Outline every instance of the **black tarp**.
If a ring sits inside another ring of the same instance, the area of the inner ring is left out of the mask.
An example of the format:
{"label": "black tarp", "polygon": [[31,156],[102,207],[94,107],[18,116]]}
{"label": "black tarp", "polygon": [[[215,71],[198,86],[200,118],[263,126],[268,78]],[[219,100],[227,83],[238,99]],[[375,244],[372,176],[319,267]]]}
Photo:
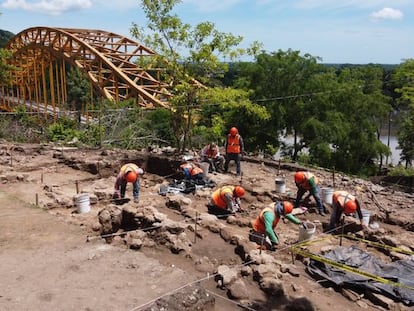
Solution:
{"label": "black tarp", "polygon": [[401,260],[389,263],[384,263],[376,257],[354,246],[349,247],[340,247],[323,255],[324,258],[359,270],[399,284],[399,285],[383,283],[355,273],[312,259],[307,268],[308,273],[315,278],[328,280],[341,287],[357,290],[368,291],[379,293],[392,299],[398,302],[402,302],[407,305],[414,305],[414,259]]}

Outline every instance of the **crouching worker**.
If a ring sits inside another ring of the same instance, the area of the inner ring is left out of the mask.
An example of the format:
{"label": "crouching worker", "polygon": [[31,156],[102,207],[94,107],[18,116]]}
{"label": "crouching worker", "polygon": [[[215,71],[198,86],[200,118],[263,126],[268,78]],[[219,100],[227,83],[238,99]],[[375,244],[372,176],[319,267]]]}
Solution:
{"label": "crouching worker", "polygon": [[137,203],[139,202],[139,193],[140,189],[139,176],[144,174],[144,170],[133,163],[127,163],[122,166],[117,176],[114,187],[115,191],[113,195],[113,199],[120,199],[118,198],[124,199],[127,185],[128,182],[132,183],[133,187],[133,194],[134,202]]}
{"label": "crouching worker", "polygon": [[215,215],[221,215],[221,216],[233,214],[241,210],[240,202],[240,198],[244,196],[245,192],[244,188],[240,186],[224,186],[214,191],[207,206],[208,208],[208,212]]}
{"label": "crouching worker", "polygon": [[301,224],[301,221],[291,214],[293,210],[293,204],[287,201],[277,202],[272,203],[268,206],[263,209],[258,216],[252,223],[252,229],[249,235],[249,240],[257,243],[265,248],[265,249],[274,251],[279,243],[279,239],[278,236],[274,230],[282,216],[286,217],[290,221],[295,224]]}
{"label": "crouching worker", "polygon": [[359,202],[356,197],[352,195],[346,191],[334,191],[332,199],[332,212],[329,224],[325,232],[329,233],[333,232],[336,227],[340,226],[341,218],[342,214],[349,215],[353,214],[356,212],[361,222],[361,226],[365,229],[366,227],[363,223],[363,219],[361,210]]}
{"label": "crouching worker", "polygon": [[184,175],[186,181],[193,181],[197,184],[201,184],[205,181],[203,171],[201,167],[192,161],[186,161],[186,162],[180,165],[180,167]]}

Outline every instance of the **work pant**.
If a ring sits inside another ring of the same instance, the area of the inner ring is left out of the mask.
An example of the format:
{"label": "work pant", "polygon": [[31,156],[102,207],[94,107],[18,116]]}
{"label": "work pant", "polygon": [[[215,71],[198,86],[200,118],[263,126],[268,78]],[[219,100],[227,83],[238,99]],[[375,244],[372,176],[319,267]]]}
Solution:
{"label": "work pant", "polygon": [[217,206],[210,202],[207,204],[208,212],[209,213],[217,216],[220,218],[224,218],[234,214],[233,212],[228,210],[229,209],[224,209]]}
{"label": "work pant", "polygon": [[[319,210],[319,212],[326,212],[325,208],[322,203],[322,201],[319,194],[319,187],[316,187],[316,189],[314,192],[311,190],[309,190],[311,195],[312,195],[315,200]],[[308,190],[307,190],[303,188],[299,187],[297,193],[295,204],[295,208],[298,207],[301,200],[303,196]]]}
{"label": "work pant", "polygon": [[341,217],[343,214],[343,210],[341,206],[336,202],[333,202],[332,207],[329,225],[327,227],[325,231],[325,232],[332,233],[333,229],[340,225],[340,221]]}
{"label": "work pant", "polygon": [[[138,200],[139,199],[139,195],[140,187],[139,179],[137,178],[135,182],[133,184],[133,194],[134,200]],[[121,185],[120,190],[121,199],[122,198],[126,197],[125,196],[127,184],[127,181],[124,180]]]}
{"label": "work pant", "polygon": [[221,156],[219,156],[215,158],[203,157],[202,161],[205,162],[209,163],[209,172],[214,172],[219,171],[219,172],[223,170],[224,158]]}
{"label": "work pant", "polygon": [[240,165],[241,159],[241,154],[239,153],[227,153],[225,159],[224,167],[224,171],[227,172],[228,170],[229,163],[233,160],[236,164],[236,171],[237,175],[240,175],[241,173],[241,163]]}

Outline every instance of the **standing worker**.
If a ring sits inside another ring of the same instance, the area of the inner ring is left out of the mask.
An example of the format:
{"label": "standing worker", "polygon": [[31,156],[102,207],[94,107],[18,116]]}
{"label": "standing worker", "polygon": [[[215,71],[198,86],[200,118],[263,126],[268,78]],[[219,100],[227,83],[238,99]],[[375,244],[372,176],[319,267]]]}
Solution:
{"label": "standing worker", "polygon": [[220,215],[226,215],[233,214],[236,212],[241,210],[241,206],[240,198],[244,196],[245,192],[244,188],[240,186],[223,186],[213,192],[211,197],[209,203],[207,204],[208,210],[211,214]]}
{"label": "standing worker", "polygon": [[318,179],[315,175],[309,172],[299,171],[294,174],[294,180],[296,185],[298,189],[294,207],[297,208],[304,194],[308,191],[314,198],[317,204],[320,216],[325,216],[326,210],[322,203],[319,193]]}
{"label": "standing worker", "polygon": [[363,223],[363,218],[359,202],[356,197],[352,195],[346,191],[336,191],[333,193],[332,204],[332,213],[330,219],[329,225],[326,229],[327,232],[329,232],[339,225],[342,214],[348,215],[353,214],[357,212],[362,227],[367,227]]}
{"label": "standing worker", "polygon": [[209,164],[209,172],[214,172],[220,171],[220,173],[223,169],[224,158],[220,155],[220,152],[218,146],[214,143],[212,142],[204,147],[201,152],[202,160],[204,162],[210,163]]}
{"label": "standing worker", "polygon": [[139,193],[140,189],[139,176],[144,174],[144,170],[133,163],[127,163],[122,166],[118,175],[117,176],[114,187],[115,191],[113,195],[114,199],[124,198],[126,190],[127,184],[129,182],[133,184],[133,194],[134,202],[137,203],[139,202]]}
{"label": "standing worker", "polygon": [[290,221],[295,224],[301,224],[302,222],[293,215],[291,214],[293,210],[293,205],[288,201],[281,202],[274,202],[269,205],[262,210],[258,216],[252,223],[252,229],[249,235],[249,240],[257,243],[261,245],[265,245],[266,249],[274,251],[279,243],[279,239],[278,236],[274,230],[278,223],[281,217],[284,216]]}
{"label": "standing worker", "polygon": [[225,157],[224,170],[227,174],[229,163],[232,159],[236,164],[236,170],[237,176],[241,176],[241,164],[240,166],[241,157],[244,152],[244,145],[242,137],[240,136],[237,128],[233,126],[230,130],[225,143],[225,149],[226,153]]}

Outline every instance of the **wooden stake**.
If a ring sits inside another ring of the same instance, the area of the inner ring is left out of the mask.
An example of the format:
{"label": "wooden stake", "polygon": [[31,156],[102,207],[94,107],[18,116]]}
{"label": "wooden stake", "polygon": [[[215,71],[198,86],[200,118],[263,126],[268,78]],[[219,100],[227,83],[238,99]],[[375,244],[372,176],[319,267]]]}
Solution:
{"label": "wooden stake", "polygon": [[198,212],[196,211],[195,219],[194,234],[194,243],[196,243],[197,235],[197,224],[198,216]]}
{"label": "wooden stake", "polygon": [[344,222],[345,216],[342,216],[341,223],[341,231],[340,242],[340,246],[342,246],[342,240],[344,233]]}

